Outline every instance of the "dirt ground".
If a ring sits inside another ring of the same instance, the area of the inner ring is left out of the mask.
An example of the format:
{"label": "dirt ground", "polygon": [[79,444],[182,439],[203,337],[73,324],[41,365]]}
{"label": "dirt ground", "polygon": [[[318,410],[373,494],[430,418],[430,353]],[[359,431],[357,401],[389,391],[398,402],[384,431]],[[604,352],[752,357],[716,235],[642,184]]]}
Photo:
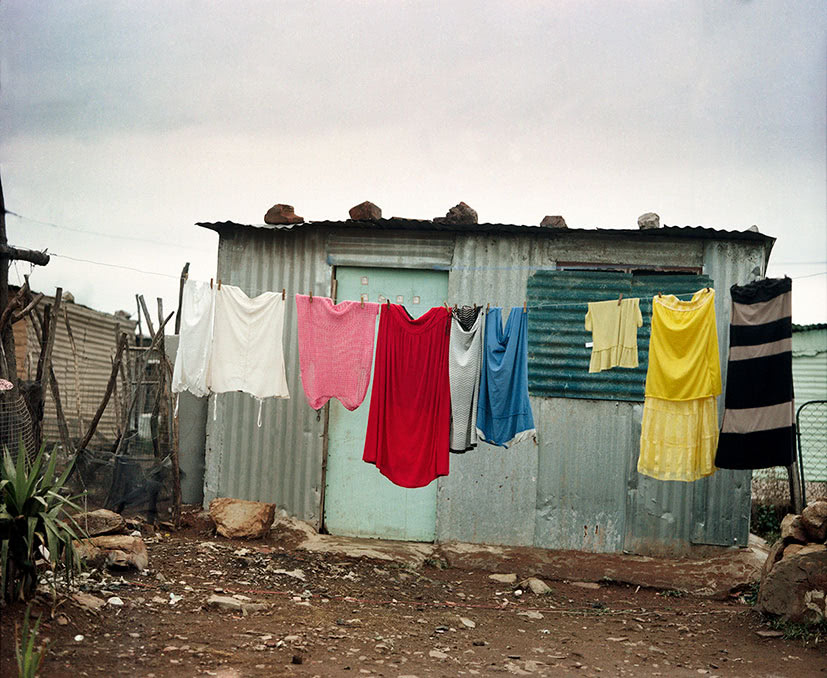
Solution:
{"label": "dirt ground", "polygon": [[[489,579],[490,570],[446,568],[437,560],[419,567],[328,553],[308,553],[277,537],[248,542],[201,535],[193,530],[146,537],[150,560],[148,571],[119,573],[91,571],[79,579],[80,589],[104,599],[121,599],[97,612],[89,612],[62,596],[52,616],[49,596],[39,595],[34,610],[45,614],[41,634],[51,642],[41,676],[144,676],[148,678],[202,676],[385,676],[392,677],[517,675],[558,676],[827,676],[827,644],[808,646],[801,642],[756,635],[768,628],[740,595],[719,600],[607,581],[597,583],[547,579],[552,592],[540,595]],[[24,607],[15,605],[0,610],[0,676],[16,675],[13,637]],[[212,594],[240,597],[241,602],[263,603],[267,608],[245,614],[206,606]],[[521,579],[536,573],[525,559],[512,569]]]}

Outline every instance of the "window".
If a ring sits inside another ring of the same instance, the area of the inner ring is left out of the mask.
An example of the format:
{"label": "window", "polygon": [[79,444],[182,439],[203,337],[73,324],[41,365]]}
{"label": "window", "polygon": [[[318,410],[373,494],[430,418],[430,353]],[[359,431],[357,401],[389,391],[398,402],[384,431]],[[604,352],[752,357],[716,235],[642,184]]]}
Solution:
{"label": "window", "polygon": [[[582,268],[588,270],[564,270],[538,271],[528,279],[527,297],[530,308],[528,317],[529,393],[534,396],[643,401],[652,311],[652,297],[659,293],[683,295],[714,284],[709,277],[686,269],[670,272],[626,266],[602,266],[603,270],[596,270],[588,265],[570,264],[568,268]],[[592,374],[588,372],[591,350],[586,344],[591,342],[591,333],[586,331],[584,325],[588,302],[617,299],[621,293],[627,298],[639,296],[643,325],[638,331],[638,347],[639,367],[634,369],[618,368]]]}

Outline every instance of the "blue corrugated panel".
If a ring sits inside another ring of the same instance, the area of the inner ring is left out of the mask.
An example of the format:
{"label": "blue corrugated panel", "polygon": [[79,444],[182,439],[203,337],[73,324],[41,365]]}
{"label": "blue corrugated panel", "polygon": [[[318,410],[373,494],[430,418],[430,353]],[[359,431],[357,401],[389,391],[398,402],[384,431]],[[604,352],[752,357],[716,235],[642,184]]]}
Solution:
{"label": "blue corrugated panel", "polygon": [[[706,275],[662,274],[585,271],[538,271],[528,279],[527,295],[529,305],[528,328],[529,363],[529,392],[535,396],[643,401],[652,308],[652,297],[659,293],[686,295],[713,283]],[[597,373],[589,373],[591,333],[585,330],[584,323],[588,302],[617,299],[621,293],[627,298],[639,296],[643,325],[638,331],[639,368],[618,368]]]}

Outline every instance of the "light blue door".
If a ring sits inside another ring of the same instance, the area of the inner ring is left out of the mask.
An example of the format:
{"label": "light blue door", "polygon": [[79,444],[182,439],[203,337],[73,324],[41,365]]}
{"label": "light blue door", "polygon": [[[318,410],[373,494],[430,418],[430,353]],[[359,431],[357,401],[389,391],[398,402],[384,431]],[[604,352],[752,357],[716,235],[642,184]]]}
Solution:
{"label": "light blue door", "polygon": [[[331,534],[429,542],[435,539],[436,505],[436,481],[423,488],[409,489],[396,486],[381,474],[374,465],[362,461],[362,457],[373,381],[373,372],[365,402],[353,412],[348,411],[336,400],[330,400],[324,516],[326,528]],[[447,298],[448,272],[421,270],[341,267],[337,269],[337,301],[364,299],[373,302],[388,300],[404,305],[413,318],[419,317],[432,307],[441,305]]]}

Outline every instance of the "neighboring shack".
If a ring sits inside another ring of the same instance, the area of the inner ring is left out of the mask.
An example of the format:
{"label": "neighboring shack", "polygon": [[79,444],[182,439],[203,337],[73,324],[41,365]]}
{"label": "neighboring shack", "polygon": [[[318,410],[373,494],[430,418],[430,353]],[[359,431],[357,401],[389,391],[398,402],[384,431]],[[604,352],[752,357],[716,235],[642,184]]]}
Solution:
{"label": "neighboring shack", "polygon": [[[121,331],[133,336],[136,324],[125,312],[105,313],[73,302],[70,294],[63,294],[52,356],[52,364],[59,387],[62,404],[71,438],[77,440],[84,434],[103,397],[111,371],[117,336]],[[34,380],[40,349],[36,327],[30,315],[14,325],[17,371],[19,379]],[[109,449],[116,440],[118,398],[112,398],[106,408],[90,445],[94,449]],[[50,444],[60,444],[54,401],[50,391],[44,394],[43,442]],[[46,295],[39,305],[40,310],[47,304],[54,304],[54,297]]]}
{"label": "neighboring shack", "polygon": [[795,404],[799,421],[799,440],[804,479],[807,484],[807,500],[822,497],[827,498],[827,324],[794,325],[792,339]]}

